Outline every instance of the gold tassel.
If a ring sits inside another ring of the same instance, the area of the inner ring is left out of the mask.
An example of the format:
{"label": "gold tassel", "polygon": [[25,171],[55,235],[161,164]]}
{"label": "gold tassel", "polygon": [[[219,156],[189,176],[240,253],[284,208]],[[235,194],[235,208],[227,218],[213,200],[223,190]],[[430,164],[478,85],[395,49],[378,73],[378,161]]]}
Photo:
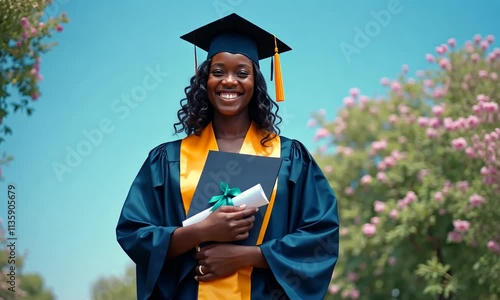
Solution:
{"label": "gold tassel", "polygon": [[281,102],[285,100],[283,83],[281,70],[280,61],[276,39],[275,35],[274,37],[275,46],[274,63],[274,78],[275,82],[276,100],[277,102]]}

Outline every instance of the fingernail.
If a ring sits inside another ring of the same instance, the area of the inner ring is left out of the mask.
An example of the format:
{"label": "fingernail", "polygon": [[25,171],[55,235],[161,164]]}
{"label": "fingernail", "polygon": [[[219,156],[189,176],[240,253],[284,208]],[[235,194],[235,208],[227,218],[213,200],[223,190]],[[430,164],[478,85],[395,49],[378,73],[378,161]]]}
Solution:
{"label": "fingernail", "polygon": [[238,207],[242,208],[245,208],[246,206],[246,204],[243,204]]}
{"label": "fingernail", "polygon": [[194,278],[197,282],[198,280],[198,276],[195,276]]}
{"label": "fingernail", "polygon": [[259,210],[259,208],[256,208],[256,212],[260,211]]}

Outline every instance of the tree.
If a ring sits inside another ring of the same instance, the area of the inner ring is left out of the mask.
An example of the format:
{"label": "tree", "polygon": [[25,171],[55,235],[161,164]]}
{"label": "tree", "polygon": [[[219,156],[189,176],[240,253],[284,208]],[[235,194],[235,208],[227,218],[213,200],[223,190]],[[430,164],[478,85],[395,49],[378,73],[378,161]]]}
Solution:
{"label": "tree", "polygon": [[494,40],[493,36],[482,37],[477,35],[462,48],[457,50],[454,38],[436,48],[437,55],[425,55],[432,67],[426,71],[417,71],[416,79],[408,77],[408,66],[404,65],[398,79],[381,78],[381,84],[388,88],[387,97],[374,100],[361,95],[357,88],[351,89],[335,121],[326,120],[325,111],[316,112],[309,125],[318,126],[315,138],[323,151],[317,157],[339,198],[341,247],[340,260],[330,286],[330,293],[352,299],[430,299],[499,299],[500,289],[500,228],[497,223],[500,218],[499,196],[500,192],[500,87],[498,80],[500,69],[500,49],[489,50]]}
{"label": "tree", "polygon": [[126,270],[124,276],[120,277],[113,276],[105,278],[101,278],[97,280],[94,284],[92,288],[92,300],[135,300],[136,298],[135,265],[130,265]]}
{"label": "tree", "polygon": [[[0,0],[0,121],[0,144],[5,141],[5,136],[12,134],[12,128],[3,123],[3,119],[10,114],[18,112],[25,113],[28,117],[35,111],[31,104],[42,96],[38,84],[43,78],[41,74],[41,54],[47,52],[54,44],[45,42],[51,36],[53,31],[63,31],[62,24],[69,21],[65,14],[55,18],[44,15],[45,8],[53,1],[41,0],[18,1],[14,0]],[[0,166],[8,164],[14,157],[5,155],[0,161]],[[2,178],[2,172],[0,167],[0,179]]]}

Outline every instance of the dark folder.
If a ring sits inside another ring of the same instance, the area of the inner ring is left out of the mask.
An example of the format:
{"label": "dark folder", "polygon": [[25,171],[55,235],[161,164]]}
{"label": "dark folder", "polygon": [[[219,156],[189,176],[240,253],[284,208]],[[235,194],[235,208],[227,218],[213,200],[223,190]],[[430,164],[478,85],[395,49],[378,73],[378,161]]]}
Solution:
{"label": "dark folder", "polygon": [[[187,217],[188,218],[210,207],[209,201],[211,197],[222,194],[220,187],[221,181],[226,182],[230,188],[238,187],[242,192],[260,183],[269,201],[279,172],[281,164],[281,158],[277,158],[216,151],[210,151],[207,158],[190,206]],[[254,226],[247,241],[251,244],[255,244],[267,206],[262,206],[255,215],[255,219]]]}

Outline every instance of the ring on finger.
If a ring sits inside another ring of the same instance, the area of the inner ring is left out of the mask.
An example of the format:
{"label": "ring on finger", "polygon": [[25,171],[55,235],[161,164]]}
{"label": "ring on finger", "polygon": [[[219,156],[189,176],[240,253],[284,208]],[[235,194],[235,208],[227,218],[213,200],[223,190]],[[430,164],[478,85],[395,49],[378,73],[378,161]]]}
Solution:
{"label": "ring on finger", "polygon": [[198,270],[201,275],[205,275],[205,274],[202,270],[202,265],[199,265]]}

